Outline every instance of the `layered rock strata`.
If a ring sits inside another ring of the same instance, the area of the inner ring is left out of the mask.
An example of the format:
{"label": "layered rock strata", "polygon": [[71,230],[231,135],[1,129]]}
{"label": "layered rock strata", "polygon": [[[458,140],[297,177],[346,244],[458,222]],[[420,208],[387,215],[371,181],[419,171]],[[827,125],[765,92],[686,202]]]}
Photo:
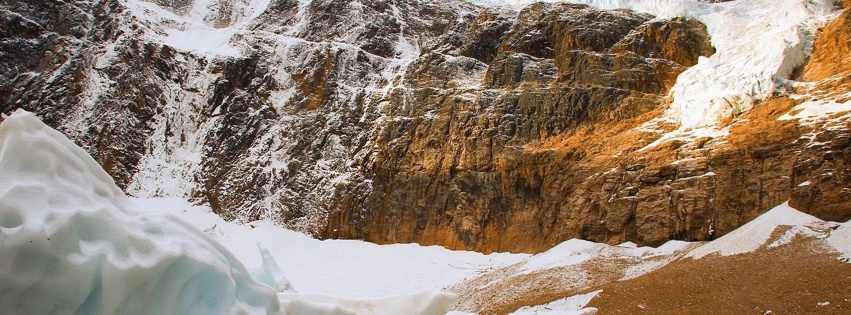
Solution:
{"label": "layered rock strata", "polygon": [[[668,107],[667,93],[681,72],[715,51],[703,24],[684,18],[660,19],[626,10],[604,11],[581,5],[535,3],[518,12],[476,6],[463,2],[397,1],[209,1],[99,1],[8,1],[0,3],[0,112],[20,107],[34,112],[88,150],[127,192],[140,196],[189,196],[228,219],[245,221],[266,218],[319,237],[354,238],[384,243],[412,242],[483,251],[539,251],[573,237],[611,243],[630,241],[655,246],[669,239],[702,240],[716,238],[790,198],[794,206],[831,221],[849,220],[848,121],[842,113],[801,119],[808,101],[843,101],[848,88],[847,52],[847,12],[823,28],[800,80],[814,83],[788,83],[788,91],[719,123],[728,136],[658,140],[678,126],[664,122],[648,126]],[[224,41],[213,34],[228,34]]]}

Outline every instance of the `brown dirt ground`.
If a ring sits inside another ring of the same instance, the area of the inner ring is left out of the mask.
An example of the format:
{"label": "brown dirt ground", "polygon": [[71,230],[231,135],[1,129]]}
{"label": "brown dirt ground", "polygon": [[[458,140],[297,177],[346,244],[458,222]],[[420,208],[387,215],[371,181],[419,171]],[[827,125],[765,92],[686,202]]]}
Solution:
{"label": "brown dirt ground", "polygon": [[510,313],[524,306],[543,304],[569,296],[590,292],[605,284],[614,282],[623,277],[625,272],[628,267],[651,261],[673,259],[677,255],[643,259],[620,257],[605,257],[595,258],[580,264],[553,268],[527,274],[521,273],[522,264],[515,265],[485,273],[475,278],[467,280],[446,289],[457,294],[461,297],[455,309],[487,315],[497,315]]}
{"label": "brown dirt ground", "polygon": [[824,244],[817,240],[807,240],[776,248],[760,250],[754,253],[723,257],[717,255],[697,260],[685,259],[672,263],[661,269],[628,281],[614,282],[601,286],[603,292],[593,299],[588,306],[599,308],[599,314],[851,314],[851,264],[840,262],[835,254],[822,250]]}

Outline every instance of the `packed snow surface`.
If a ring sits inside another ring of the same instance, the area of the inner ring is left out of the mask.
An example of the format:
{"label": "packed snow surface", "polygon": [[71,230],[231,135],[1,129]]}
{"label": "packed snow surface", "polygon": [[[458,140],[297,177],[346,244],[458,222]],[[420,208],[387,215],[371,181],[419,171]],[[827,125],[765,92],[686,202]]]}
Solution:
{"label": "packed snow surface", "polygon": [[[682,130],[715,125],[718,119],[748,110],[757,102],[771,97],[784,83],[794,69],[802,64],[811,52],[815,28],[832,13],[834,6],[831,0],[743,0],[714,4],[691,0],[547,0],[543,2],[565,2],[586,4],[603,9],[626,9],[652,14],[660,18],[684,17],[696,19],[705,24],[716,53],[708,58],[701,57],[698,64],[681,73],[669,93],[673,99],[667,116],[680,124]],[[488,6],[506,6],[519,8],[537,1],[533,0],[467,0],[471,3]]]}
{"label": "packed snow surface", "polygon": [[838,228],[831,232],[827,240],[828,244],[841,254],[840,259],[846,262],[851,262],[851,220],[842,224],[840,224]]}
{"label": "packed snow surface", "polygon": [[[516,255],[485,255],[463,252],[458,255],[445,249],[425,248],[416,255],[419,247],[411,245],[406,251],[402,246],[379,250],[379,246],[352,241],[329,247],[315,246],[324,243],[273,226],[251,229],[266,232],[268,238],[242,230],[227,230],[235,236],[221,238],[255,263],[255,280],[239,260],[209,234],[218,235],[229,223],[209,219],[216,216],[208,212],[187,219],[194,223],[217,222],[206,233],[167,213],[176,209],[151,209],[168,203],[147,201],[135,202],[125,196],[95,160],[60,133],[48,127],[32,114],[20,110],[0,123],[0,263],[0,309],[9,314],[311,314],[337,315],[444,314],[457,299],[455,295],[437,290],[444,284],[475,273],[478,269],[513,262]],[[402,284],[403,288],[386,286],[384,292],[370,292],[374,298],[366,299],[333,296],[317,288],[345,287],[340,296],[380,286],[383,277]],[[425,269],[418,279],[407,284],[402,273],[415,268]],[[268,239],[269,250],[255,242]],[[294,285],[287,278],[287,272],[293,275]],[[404,256],[409,260],[389,261]],[[322,270],[341,266],[341,270]],[[283,261],[284,269],[278,266],[277,261]],[[314,259],[298,260],[305,255]]]}
{"label": "packed snow surface", "polygon": [[[725,256],[740,254],[756,251],[764,246],[775,247],[789,243],[797,236],[823,236],[829,228],[830,224],[813,216],[801,212],[791,207],[787,203],[783,203],[746,224],[731,232],[688,253],[687,257],[700,258],[715,253]],[[779,236],[775,235],[778,232],[782,232]]]}
{"label": "packed snow surface", "polygon": [[594,258],[606,257],[649,258],[659,256],[666,256],[687,248],[691,243],[680,241],[670,241],[657,248],[649,247],[638,247],[633,244],[623,244],[616,246],[576,239],[571,239],[560,244],[542,253],[533,256],[525,260],[522,270],[528,273],[554,268],[579,264]]}
{"label": "packed snow surface", "polygon": [[592,315],[597,313],[597,308],[584,308],[595,296],[599,294],[603,290],[598,290],[587,293],[564,298],[545,304],[534,306],[523,307],[507,315]]}
{"label": "packed snow surface", "polygon": [[258,243],[267,248],[293,287],[300,293],[331,295],[349,299],[378,299],[390,295],[413,294],[426,290],[437,290],[476,275],[481,271],[495,269],[510,265],[530,257],[526,254],[493,253],[488,255],[467,251],[453,251],[437,246],[422,246],[414,244],[379,245],[355,240],[316,240],[304,234],[282,228],[269,221],[256,221],[245,225],[223,220],[204,206],[194,206],[178,198],[138,199],[134,201],[148,209],[170,212],[182,220],[207,233],[226,247],[252,270],[262,270],[261,257],[257,249]]}

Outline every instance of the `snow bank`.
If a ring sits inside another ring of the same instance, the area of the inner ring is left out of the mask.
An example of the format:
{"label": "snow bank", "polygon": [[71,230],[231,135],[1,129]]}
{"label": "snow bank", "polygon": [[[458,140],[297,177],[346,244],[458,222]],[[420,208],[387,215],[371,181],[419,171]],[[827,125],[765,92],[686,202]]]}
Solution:
{"label": "snow bank", "polygon": [[692,245],[692,243],[680,241],[670,241],[657,248],[647,247],[638,247],[633,243],[627,243],[616,246],[612,246],[602,243],[596,243],[584,240],[576,239],[571,239],[560,244],[542,253],[533,256],[525,260],[521,273],[529,273],[554,268],[574,265],[579,264],[592,259],[601,258],[648,258],[671,255],[677,251],[684,249]]}
{"label": "snow bank", "polygon": [[487,255],[469,251],[453,251],[437,246],[422,246],[414,244],[401,244],[381,245],[355,240],[317,240],[301,233],[285,229],[269,221],[256,221],[244,225],[225,221],[211,211],[209,207],[192,205],[178,198],[161,199],[137,199],[133,201],[147,208],[168,211],[197,228],[204,231],[225,246],[251,270],[262,270],[261,257],[256,249],[258,242],[268,249],[294,288],[300,293],[339,297],[345,299],[377,300],[392,295],[415,295],[423,291],[438,290],[486,271],[500,268],[517,263],[531,255],[525,254],[491,253]]}
{"label": "snow bank", "polygon": [[[775,247],[789,243],[795,238],[801,236],[823,236],[827,230],[825,222],[813,216],[801,212],[789,206],[787,202],[776,207],[737,229],[719,238],[697,248],[689,252],[686,257],[698,259],[714,253],[726,256],[752,252],[764,246]],[[780,236],[774,235],[778,230],[786,228]]]}
{"label": "snow bank", "polygon": [[[718,4],[709,4],[691,0],[646,0],[642,1],[624,0],[549,0],[545,2],[562,2],[581,3],[604,9],[627,9],[652,14],[660,18],[683,17],[694,18],[705,24],[717,53],[707,58],[700,58],[699,63],[681,74],[670,92],[673,100],[666,117],[680,124],[681,130],[715,125],[719,118],[727,117],[734,113],[749,110],[755,102],[770,98],[796,67],[802,64],[811,51],[815,25],[832,13],[833,3],[829,0],[741,0]],[[518,8],[536,1],[533,0],[467,0],[475,4],[490,6],[505,5]]]}
{"label": "snow bank", "polygon": [[839,225],[839,227],[831,232],[829,237],[827,239],[827,243],[837,251],[841,254],[840,260],[847,262],[851,262],[851,221],[847,222]]}
{"label": "snow bank", "polygon": [[354,300],[318,294],[298,294],[284,293],[279,295],[288,314],[313,314],[302,312],[305,306],[321,309],[338,309],[346,314],[361,315],[396,315],[400,314],[415,315],[445,314],[457,300],[457,296],[453,294],[439,291],[426,291],[421,293],[406,295],[392,296],[374,300]]}
{"label": "snow bank", "polygon": [[599,290],[564,298],[545,304],[534,306],[523,307],[507,315],[591,315],[596,314],[598,310],[592,307],[588,308],[583,308],[596,296],[603,290]]}
{"label": "snow bank", "polygon": [[0,123],[0,262],[0,308],[6,314],[254,314],[367,315],[406,314],[431,315],[444,314],[457,298],[454,294],[430,291],[371,300],[350,300],[321,295],[296,293],[268,250],[259,248],[261,265],[256,274],[261,281],[278,288],[279,294],[270,287],[254,280],[240,261],[224,247],[205,233],[162,211],[140,207],[123,194],[108,174],[84,151],[58,132],[48,127],[32,114],[20,110]]}
{"label": "snow bank", "polygon": [[279,303],[273,290],[252,280],[243,266],[223,247],[202,233],[169,216],[140,214],[103,169],[84,151],[58,132],[49,128],[32,114],[20,110],[0,123],[0,258],[0,308],[4,313],[21,314],[267,314],[278,313]]}

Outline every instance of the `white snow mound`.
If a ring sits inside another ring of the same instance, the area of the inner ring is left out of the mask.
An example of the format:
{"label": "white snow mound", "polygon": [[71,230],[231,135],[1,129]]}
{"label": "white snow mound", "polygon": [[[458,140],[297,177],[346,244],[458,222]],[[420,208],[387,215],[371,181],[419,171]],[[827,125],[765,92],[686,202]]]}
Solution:
{"label": "white snow mound", "polygon": [[[799,211],[789,206],[786,202],[761,215],[752,221],[721,237],[697,248],[689,252],[686,257],[698,259],[713,253],[717,253],[723,256],[727,256],[751,252],[755,251],[763,246],[774,247],[790,243],[797,237],[806,236],[822,237],[828,233],[831,224],[808,214]],[[780,236],[775,235],[778,230],[783,231]]]}
{"label": "white snow mound", "polygon": [[227,250],[204,234],[167,215],[152,215],[140,213],[109,176],[88,154],[61,134],[45,125],[31,113],[19,110],[0,124],[0,254],[0,308],[6,314],[260,314],[278,313],[280,306],[274,291],[250,278],[245,268]]}
{"label": "white snow mound", "polygon": [[625,243],[617,246],[613,246],[602,243],[597,243],[585,240],[575,239],[570,239],[544,252],[530,257],[523,262],[522,273],[532,273],[543,270],[580,264],[589,260],[605,257],[639,258],[643,259],[661,256],[669,256],[676,252],[687,248],[692,243],[680,241],[670,241],[656,248],[644,246],[645,247],[638,247],[633,243]]}

